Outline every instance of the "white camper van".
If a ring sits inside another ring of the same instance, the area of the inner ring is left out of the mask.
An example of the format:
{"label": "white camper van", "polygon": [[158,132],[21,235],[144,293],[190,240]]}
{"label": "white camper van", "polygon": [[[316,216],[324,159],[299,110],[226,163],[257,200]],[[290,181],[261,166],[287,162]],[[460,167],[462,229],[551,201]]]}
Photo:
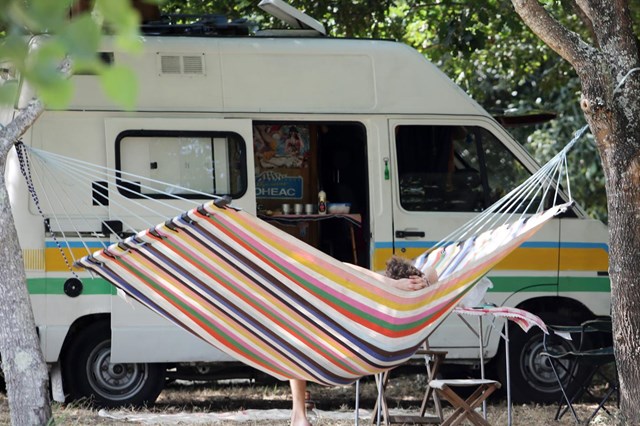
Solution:
{"label": "white camper van", "polygon": [[[94,75],[74,75],[75,97],[65,111],[46,111],[22,140],[27,146],[159,181],[166,181],[213,195],[230,195],[236,204],[339,259],[380,271],[391,254],[414,258],[476,215],[538,169],[538,165],[498,122],[418,52],[394,41],[327,38],[321,25],[303,14],[292,20],[299,28],[246,34],[242,26],[219,32],[214,23],[201,23],[198,37],[185,25],[153,25],[144,36],[144,53],[131,57],[106,42],[102,54],[105,61],[130,67],[139,78],[139,99],[136,111],[123,111],[105,98]],[[130,189],[107,193],[104,188],[113,183],[63,177],[47,181],[45,187],[70,194],[71,202],[34,204],[14,159],[6,172],[44,356],[68,399],[92,395],[101,405],[113,406],[154,401],[168,377],[209,378],[237,367],[233,360],[133,301],[121,299],[110,285],[81,271],[71,271],[65,263],[122,235],[172,217],[162,208],[145,208],[145,204],[166,197],[160,189],[129,183]],[[493,284],[486,301],[527,310],[552,323],[573,323],[610,313],[607,229],[602,223],[589,219],[577,204],[567,213],[553,221],[488,274]],[[543,342],[538,331],[524,333],[517,327],[510,329],[513,394],[517,399],[556,400],[556,386],[552,374],[538,356]],[[448,363],[478,364],[478,340],[458,318],[451,317],[430,337],[430,346],[446,349]],[[484,330],[484,360],[500,359],[504,351],[499,334],[501,326]],[[165,199],[165,204],[189,208],[207,198],[191,196],[194,204]],[[84,240],[70,238],[58,249],[63,233],[82,235]]]}

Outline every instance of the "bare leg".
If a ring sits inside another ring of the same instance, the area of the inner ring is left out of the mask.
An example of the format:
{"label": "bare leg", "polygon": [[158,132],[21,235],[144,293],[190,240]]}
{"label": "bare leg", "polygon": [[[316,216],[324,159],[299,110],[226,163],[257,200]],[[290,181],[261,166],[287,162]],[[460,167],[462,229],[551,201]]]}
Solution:
{"label": "bare leg", "polygon": [[306,416],[305,398],[306,386],[306,380],[291,379],[290,382],[292,397],[292,407],[291,426],[311,426]]}

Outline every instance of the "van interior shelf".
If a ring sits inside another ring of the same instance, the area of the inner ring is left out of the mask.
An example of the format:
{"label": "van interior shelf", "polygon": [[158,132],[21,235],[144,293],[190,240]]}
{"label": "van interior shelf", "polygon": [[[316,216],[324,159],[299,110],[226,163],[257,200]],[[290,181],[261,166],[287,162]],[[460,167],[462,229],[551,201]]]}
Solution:
{"label": "van interior shelf", "polygon": [[361,227],[362,223],[361,214],[348,214],[336,213],[334,214],[328,213],[326,214],[303,214],[299,215],[293,214],[283,215],[285,214],[267,215],[259,214],[258,217],[267,221],[275,221],[284,223],[289,222],[312,221],[318,221],[336,218],[341,218],[356,226]]}

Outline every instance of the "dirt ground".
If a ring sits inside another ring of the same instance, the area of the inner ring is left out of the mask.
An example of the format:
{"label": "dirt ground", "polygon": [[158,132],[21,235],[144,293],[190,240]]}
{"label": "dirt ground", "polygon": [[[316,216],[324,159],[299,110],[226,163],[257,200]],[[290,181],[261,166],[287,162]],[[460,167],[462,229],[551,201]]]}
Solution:
{"label": "dirt ground", "polygon": [[[100,410],[91,408],[87,403],[54,404],[54,418],[57,425],[196,425],[259,425],[284,426],[289,424],[290,404],[288,384],[279,382],[259,385],[251,383],[225,383],[221,384],[176,382],[168,385],[154,405],[143,409]],[[327,388],[311,384],[309,388],[315,409],[310,411],[310,417],[314,426],[343,426],[355,424],[354,408],[355,404],[355,386],[348,386]],[[409,375],[394,380],[387,391],[390,408],[404,414],[416,409],[420,404],[425,384],[423,376]],[[559,421],[554,420],[556,405],[517,404],[512,407],[512,424],[529,426],[574,425],[574,421],[569,412]],[[360,387],[360,425],[376,424],[372,412],[377,392],[373,380],[365,380]],[[487,410],[488,420],[493,425],[508,425],[508,413],[504,395],[491,396]],[[616,421],[617,408],[615,402],[608,404],[613,417],[602,412],[592,421],[591,425],[615,425],[620,423]],[[10,424],[6,395],[0,395],[0,425]],[[577,405],[578,415],[584,420],[597,405],[588,401],[584,401]],[[449,406],[445,406],[445,414],[450,411]]]}

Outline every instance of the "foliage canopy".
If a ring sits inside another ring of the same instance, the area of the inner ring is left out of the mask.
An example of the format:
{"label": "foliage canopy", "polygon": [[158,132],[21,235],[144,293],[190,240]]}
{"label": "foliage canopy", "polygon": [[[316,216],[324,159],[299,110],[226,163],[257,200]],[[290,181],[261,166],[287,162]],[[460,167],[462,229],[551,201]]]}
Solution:
{"label": "foliage canopy", "polygon": [[[497,115],[527,114],[538,111],[554,111],[558,117],[546,124],[510,129],[517,140],[521,141],[540,162],[545,162],[569,140],[573,132],[584,124],[584,117],[578,106],[580,83],[572,68],[545,45],[525,26],[512,8],[510,0],[488,0],[481,3],[456,0],[421,1],[399,0],[290,0],[291,4],[323,22],[331,36],[393,39],[405,42],[421,52],[489,111]],[[79,14],[69,23],[69,10],[74,0],[0,0],[0,28],[3,32],[0,48],[0,56],[2,64],[13,63],[13,67],[4,66],[0,86],[0,103],[13,102],[18,85],[16,75],[28,79],[49,108],[63,108],[73,97],[71,83],[58,70],[61,61],[67,54],[73,58],[73,73],[98,74],[107,93],[127,109],[135,107],[135,78],[129,69],[104,64],[97,53],[103,31],[116,33],[116,42],[132,51],[139,47],[138,26],[140,17],[128,8],[129,0],[96,0],[93,12]],[[588,138],[576,146],[571,163],[574,195],[593,216],[606,220],[606,200],[603,175],[592,138]],[[284,25],[257,9],[258,0],[166,0],[162,5],[162,12],[172,14],[225,14],[229,19],[246,18],[261,27],[276,27]],[[589,32],[573,8],[571,0],[545,2],[546,6],[570,28],[589,39]],[[28,34],[56,35],[45,39],[38,50],[29,56]],[[640,17],[640,1],[632,0],[631,5],[635,18]]]}
{"label": "foliage canopy", "polygon": [[13,0],[1,0],[0,5],[0,27],[2,34],[0,41],[0,62],[3,71],[0,81],[0,104],[14,103],[19,84],[18,77],[27,80],[48,108],[64,108],[73,98],[73,88],[65,73],[60,71],[64,58],[71,58],[71,74],[95,74],[99,76],[107,94],[124,107],[131,110],[135,105],[135,74],[125,67],[105,64],[99,54],[103,32],[113,33],[115,43],[132,52],[140,47],[139,28],[140,17],[130,6],[129,0],[96,0],[93,10],[70,14],[74,0],[31,0],[27,1]]}

